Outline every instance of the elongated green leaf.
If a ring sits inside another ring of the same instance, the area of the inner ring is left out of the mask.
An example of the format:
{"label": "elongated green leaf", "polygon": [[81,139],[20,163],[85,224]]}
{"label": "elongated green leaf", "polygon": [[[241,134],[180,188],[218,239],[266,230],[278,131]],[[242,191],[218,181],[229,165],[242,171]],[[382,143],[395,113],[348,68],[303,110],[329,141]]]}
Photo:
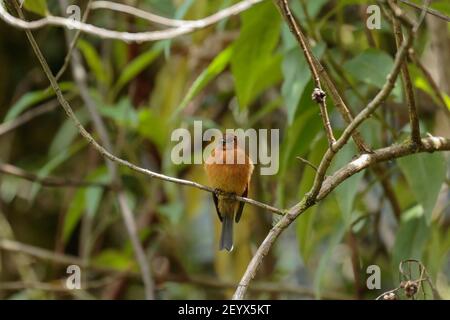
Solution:
{"label": "elongated green leaf", "polygon": [[20,0],[18,1],[22,4],[23,2],[23,7],[27,10],[35,13],[42,16],[46,16],[48,13],[47,5],[46,0]]}
{"label": "elongated green leaf", "polygon": [[191,86],[180,104],[174,114],[174,116],[183,110],[187,105],[205,86],[225,69],[229,62],[233,51],[233,47],[229,46],[218,55],[211,63],[197,78]]}
{"label": "elongated green leaf", "polygon": [[123,87],[130,81],[138,75],[147,67],[161,54],[162,50],[162,45],[158,43],[152,49],[145,52],[140,55],[128,64],[121,74],[118,80],[113,89],[114,96],[116,96]]}
{"label": "elongated green leaf", "polygon": [[[378,88],[382,88],[393,65],[393,58],[386,53],[379,50],[370,48],[351,59],[343,65],[344,69],[356,79],[360,81],[374,86]],[[401,89],[398,78],[393,93],[397,99],[401,96]]]}
{"label": "elongated green leaf", "polygon": [[[29,92],[23,95],[9,110],[5,117],[4,122],[7,122],[15,119],[16,117],[29,108],[34,105],[44,101],[49,98],[55,95],[53,90],[39,90],[37,91]],[[60,83],[60,87],[63,92],[70,91],[74,90],[74,86],[72,82],[64,82]]]}
{"label": "elongated green leaf", "polygon": [[[440,101],[438,101],[435,94],[433,90],[426,80],[425,79],[425,78],[420,75],[415,75],[414,80],[414,84],[417,88],[422,90],[428,94],[435,102],[435,103],[440,104]],[[446,107],[450,110],[450,97],[444,92],[440,92],[443,96]]]}
{"label": "elongated green leaf", "polygon": [[124,252],[117,250],[109,249],[104,250],[98,255],[93,258],[93,263],[95,266],[102,267],[112,268],[120,271],[124,271],[129,270],[132,265],[133,267],[134,261],[132,256],[128,252]]}
{"label": "elongated green leaf", "polygon": [[427,225],[423,210],[421,206],[415,206],[402,214],[402,216],[399,228],[397,232],[392,255],[392,267],[396,275],[400,261],[407,259],[416,259],[421,260],[425,245],[430,236],[431,230]]}
{"label": "elongated green leaf", "polygon": [[[278,41],[280,33],[280,21],[279,14],[271,2],[265,2],[255,6],[246,12],[242,14],[242,26],[240,35],[236,41],[231,60],[231,68],[235,83],[236,92],[240,107],[245,109],[251,103],[258,91],[261,91],[261,87],[255,88],[261,80],[267,77],[273,78],[269,83],[278,80],[274,77],[273,68],[274,68],[272,59],[274,59],[273,51]],[[268,86],[266,81],[265,86]]]}
{"label": "elongated green leaf", "polygon": [[330,266],[330,261],[335,248],[339,244],[343,238],[345,233],[346,227],[344,223],[340,223],[335,229],[331,237],[327,246],[327,249],[320,259],[319,265],[316,272],[314,276],[314,288],[315,294],[317,299],[320,299],[321,293],[321,286],[324,275],[327,270]]}
{"label": "elongated green leaf", "polygon": [[425,217],[428,224],[431,222],[432,214],[438,195],[442,185],[445,180],[446,168],[446,162],[442,153],[420,153],[401,158],[397,160],[399,165],[409,184],[417,200],[423,207]]}
{"label": "elongated green leaf", "polygon": [[[37,173],[38,176],[42,178],[47,176],[54,170],[63,163],[69,158],[80,150],[87,144],[83,141],[73,145],[66,149],[61,151],[48,161]],[[41,184],[35,182],[32,186],[30,193],[30,202],[34,202],[33,201],[41,188]]]}
{"label": "elongated green leaf", "polygon": [[86,194],[84,189],[78,189],[72,201],[64,219],[63,229],[62,233],[62,237],[63,243],[67,243],[72,233],[80,219],[85,209],[85,198]]}
{"label": "elongated green leaf", "polygon": [[99,105],[99,109],[101,114],[106,117],[110,118],[115,121],[118,125],[127,127],[128,128],[136,129],[138,125],[139,121],[137,112],[133,107],[129,98],[127,97],[121,99],[117,104],[109,106],[105,105]]}
{"label": "elongated green leaf", "polygon": [[104,66],[101,58],[97,52],[93,45],[86,41],[79,38],[77,45],[84,57],[90,69],[94,74],[97,80],[98,81],[107,86],[110,82],[110,78],[109,73]]}
{"label": "elongated green leaf", "polygon": [[[79,135],[79,132],[77,128],[74,124],[72,119],[65,119],[64,121],[54,136],[52,141],[50,145],[48,153],[49,157],[53,157],[63,150],[66,150]],[[80,122],[84,126],[88,123],[89,117],[86,109],[82,109],[74,113]]]}
{"label": "elongated green leaf", "polygon": [[[104,192],[104,189],[100,187],[89,187],[85,188],[79,188],[76,193],[71,203],[64,220],[62,238],[64,243],[67,243],[84,213],[91,217],[94,217],[100,204],[100,201]],[[106,183],[110,182],[110,177],[105,166],[101,166],[95,170],[86,177],[86,181],[101,183]]]}

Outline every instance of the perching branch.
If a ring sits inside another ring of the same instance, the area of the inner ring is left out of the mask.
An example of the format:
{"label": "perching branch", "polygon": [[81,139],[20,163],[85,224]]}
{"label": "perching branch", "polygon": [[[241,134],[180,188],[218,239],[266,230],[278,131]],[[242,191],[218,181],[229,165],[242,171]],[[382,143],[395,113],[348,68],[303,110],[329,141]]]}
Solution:
{"label": "perching branch", "polygon": [[4,6],[4,0],[0,0],[0,17],[7,23],[18,28],[28,30],[38,29],[47,26],[54,26],[63,27],[67,29],[72,29],[79,30],[85,33],[105,39],[114,39],[129,42],[145,42],[169,39],[182,35],[187,34],[199,29],[204,28],[230,16],[238,14],[246,10],[255,4],[263,0],[245,0],[230,7],[222,10],[209,17],[183,24],[179,27],[156,31],[140,32],[133,33],[116,31],[104,28],[74,20],[56,16],[48,16],[39,20],[27,21],[14,17],[7,12]]}

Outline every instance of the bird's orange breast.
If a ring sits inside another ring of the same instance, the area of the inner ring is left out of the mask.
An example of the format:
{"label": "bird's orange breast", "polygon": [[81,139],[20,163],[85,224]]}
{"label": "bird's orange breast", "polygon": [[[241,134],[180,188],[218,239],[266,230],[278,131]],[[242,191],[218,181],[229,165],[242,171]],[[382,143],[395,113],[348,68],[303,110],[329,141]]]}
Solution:
{"label": "bird's orange breast", "polygon": [[[211,187],[219,189],[226,192],[234,193],[240,195],[244,192],[249,182],[253,169],[253,165],[251,161],[242,150],[237,148],[229,150],[215,149],[205,165],[205,170],[207,174]],[[230,163],[226,163],[226,152],[234,152],[235,153],[234,162]],[[239,156],[242,156],[245,161],[243,164],[238,163]],[[222,158],[222,163],[214,163],[213,159],[219,159]]]}

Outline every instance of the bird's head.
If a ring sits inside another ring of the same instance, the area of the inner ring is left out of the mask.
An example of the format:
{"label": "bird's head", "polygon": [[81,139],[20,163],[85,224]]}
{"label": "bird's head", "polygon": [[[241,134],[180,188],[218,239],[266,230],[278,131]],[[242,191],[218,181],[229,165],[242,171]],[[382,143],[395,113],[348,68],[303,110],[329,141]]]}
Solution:
{"label": "bird's head", "polygon": [[237,147],[237,137],[233,134],[224,134],[219,141],[219,146],[221,146],[223,150],[230,149],[235,149],[233,148]]}

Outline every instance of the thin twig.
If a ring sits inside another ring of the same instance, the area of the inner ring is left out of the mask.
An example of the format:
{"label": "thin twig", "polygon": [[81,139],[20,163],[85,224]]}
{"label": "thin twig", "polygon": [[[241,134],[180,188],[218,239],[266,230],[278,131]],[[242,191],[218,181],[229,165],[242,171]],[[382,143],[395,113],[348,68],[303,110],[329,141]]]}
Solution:
{"label": "thin twig", "polygon": [[420,10],[423,10],[427,13],[435,16],[439,18],[447,21],[450,22],[450,17],[434,9],[430,8],[427,6],[426,5],[420,6],[408,0],[399,0],[403,3],[410,6]]}
{"label": "thin twig", "polygon": [[[409,71],[407,61],[405,61],[402,66],[401,71],[401,77],[405,94],[407,104],[408,108],[409,119],[411,130],[411,137],[412,141],[416,143],[420,143],[420,131],[418,115],[413,88]],[[397,51],[403,41],[403,35],[400,23],[392,14],[392,22]],[[415,28],[420,25],[418,22]],[[415,33],[414,29],[412,33]]]}
{"label": "thin twig", "polygon": [[57,108],[59,104],[57,100],[52,100],[39,106],[35,107],[19,116],[13,120],[0,124],[0,136],[12,131],[33,119],[39,116],[47,113],[52,111]]}
{"label": "thin twig", "polygon": [[[315,58],[312,52],[309,44],[302,32],[300,27],[290,11],[287,0],[275,0],[276,4],[294,36],[299,43],[304,53],[312,74],[316,87],[321,91],[318,91],[319,95],[322,91],[320,84],[320,78],[324,81],[325,85],[328,89],[334,104],[342,116],[345,122],[348,124],[353,120],[353,117],[350,110],[345,103],[327,72],[318,59]],[[325,107],[319,103],[321,110],[322,117],[327,135],[328,141],[335,141],[329,122],[329,118]],[[361,152],[370,152],[370,150],[364,143],[362,137],[358,131],[355,131],[352,137]]]}
{"label": "thin twig", "polygon": [[316,165],[312,164],[311,162],[306,159],[303,158],[299,156],[297,156],[296,159],[297,159],[309,166],[317,172],[318,169]]}
{"label": "thin twig", "polygon": [[94,182],[84,181],[75,180],[67,178],[53,177],[50,176],[42,177],[38,175],[24,170],[20,168],[10,164],[2,163],[0,166],[0,171],[1,173],[10,175],[30,181],[35,182],[47,187],[99,187],[109,189],[113,187],[107,184]]}
{"label": "thin twig", "polygon": [[312,96],[313,100],[316,101],[319,106],[330,149],[333,149],[333,146],[336,141],[335,137],[334,137],[330,122],[326,104],[326,95],[322,88],[318,71],[317,71],[312,52],[306,38],[303,33],[300,26],[296,21],[290,10],[287,0],[277,0],[277,4],[282,14],[286,19],[290,28],[296,39],[300,45],[311,73],[315,86]]}
{"label": "thin twig", "polygon": [[[29,21],[25,21],[17,18],[9,14],[6,10],[3,5],[0,5],[0,16],[6,23],[18,28],[29,30],[38,29],[49,25],[79,30],[85,33],[105,39],[114,39],[129,42],[147,42],[174,38],[181,35],[187,34],[199,29],[204,28],[221,20],[240,13],[263,0],[244,0],[228,8],[226,8],[206,18],[182,25],[183,26],[158,31],[138,32],[134,33],[128,32],[121,32],[99,27],[71,19],[57,16],[48,16],[39,20]],[[0,0],[0,4],[4,2],[4,0]]]}

